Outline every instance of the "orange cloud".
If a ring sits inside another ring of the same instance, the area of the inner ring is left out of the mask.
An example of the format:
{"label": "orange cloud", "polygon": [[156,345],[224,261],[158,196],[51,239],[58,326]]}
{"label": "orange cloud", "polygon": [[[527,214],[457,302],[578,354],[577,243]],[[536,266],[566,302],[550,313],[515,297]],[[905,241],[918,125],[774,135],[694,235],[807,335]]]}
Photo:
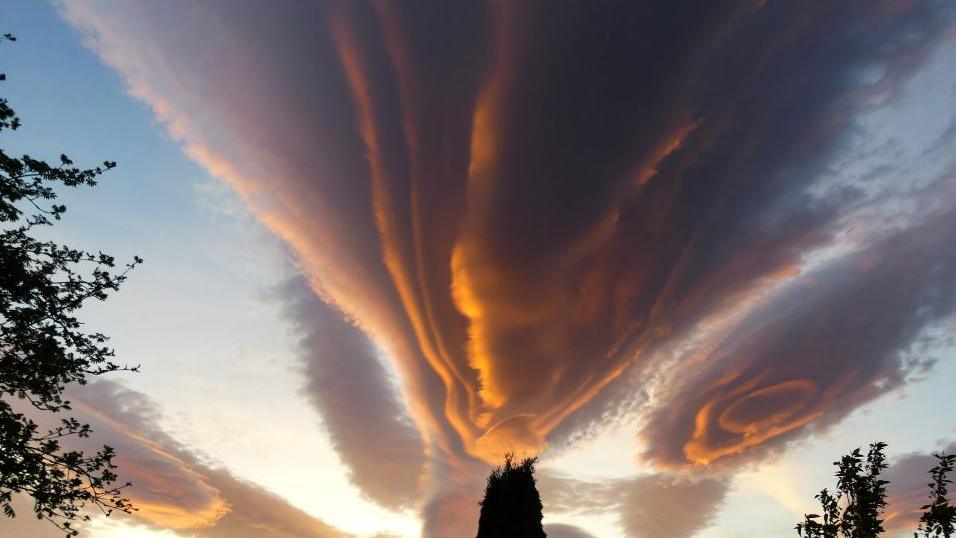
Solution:
{"label": "orange cloud", "polygon": [[[886,211],[886,199],[901,198],[894,185],[876,195],[851,181],[822,184],[860,114],[886,102],[945,32],[936,2],[915,2],[888,10],[869,3],[802,5],[728,1],[706,3],[631,4],[612,13],[595,3],[459,2],[453,9],[426,2],[321,2],[275,6],[215,3],[179,11],[162,2],[112,7],[108,18],[94,5],[67,2],[67,17],[90,34],[93,46],[200,163],[239,192],[259,219],[292,247],[309,289],[333,310],[313,315],[339,336],[354,328],[395,366],[399,398],[369,404],[388,410],[405,407],[418,438],[391,421],[360,413],[368,428],[384,427],[397,436],[414,470],[414,489],[363,477],[360,444],[341,426],[339,451],[354,450],[353,480],[382,503],[405,506],[445,492],[447,477],[479,460],[496,461],[504,451],[537,453],[572,439],[579,429],[612,416],[645,391],[642,431],[648,460],[664,467],[732,464],[779,448],[788,440],[832,422],[907,378],[900,355],[921,330],[952,312],[939,291],[953,285],[933,268],[951,266],[951,206],[929,217],[911,212],[901,219],[902,235],[877,222],[852,245],[841,244],[853,219]],[[349,345],[339,362],[309,352],[313,372],[343,370],[348,358],[368,365],[367,349]],[[875,83],[852,75],[875,61],[887,74]],[[952,201],[952,190],[935,182],[933,200]],[[314,398],[328,416],[338,416],[331,399]],[[375,369],[369,386],[391,388]]]}
{"label": "orange cloud", "polygon": [[[227,470],[211,468],[159,428],[155,421],[158,413],[153,403],[143,395],[109,381],[98,381],[70,391],[73,414],[81,423],[88,423],[96,433],[94,442],[107,444],[117,451],[115,462],[123,479],[134,484],[123,492],[138,510],[131,515],[114,513],[113,517],[156,528],[183,532],[196,537],[221,538],[288,537],[343,538],[347,535],[294,507],[284,500],[253,484],[237,479]],[[50,524],[21,512],[22,518],[33,521],[24,528],[32,535],[42,535]],[[90,439],[70,440],[70,447],[93,451],[100,447]],[[36,417],[41,424],[52,417]]]}
{"label": "orange cloud", "polygon": [[[709,366],[695,375],[684,374],[652,412],[641,434],[651,444],[644,456],[666,466],[723,465],[775,450],[801,431],[832,424],[853,408],[904,382],[906,349],[926,326],[951,314],[953,306],[947,297],[928,291],[951,287],[949,264],[956,261],[935,255],[954,240],[954,231],[940,224],[951,219],[951,209],[942,209],[912,229],[894,233],[801,278],[792,278],[713,336],[715,342],[701,346],[702,354],[683,362]],[[941,301],[923,302],[932,295]]]}

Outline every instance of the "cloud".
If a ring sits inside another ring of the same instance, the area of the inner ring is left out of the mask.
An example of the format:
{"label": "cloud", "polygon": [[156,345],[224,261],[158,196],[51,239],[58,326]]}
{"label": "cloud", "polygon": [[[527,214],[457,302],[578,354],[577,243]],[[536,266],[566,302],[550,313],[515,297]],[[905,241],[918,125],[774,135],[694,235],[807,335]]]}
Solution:
{"label": "cloud", "polygon": [[[65,2],[61,11],[198,162],[237,190],[260,220],[295,249],[307,286],[330,307],[312,306],[300,286],[291,313],[303,335],[307,382],[356,484],[383,505],[405,506],[418,496],[411,477],[426,497],[425,512],[442,518],[438,496],[465,502],[446,482],[476,459],[494,463],[507,450],[535,453],[570,441],[595,423],[639,411],[645,458],[658,466],[733,465],[780,450],[787,441],[832,424],[859,405],[904,383],[913,365],[905,355],[926,328],[951,313],[954,191],[950,180],[916,160],[904,176],[879,173],[858,157],[879,152],[868,144],[865,117],[894,105],[903,85],[945,38],[954,13],[946,1],[864,1],[829,4],[741,1],[600,4],[575,2],[458,2],[453,10],[430,2],[331,1],[281,5],[248,2]],[[370,433],[378,429],[400,449],[404,463],[373,464],[378,448],[365,446]],[[392,398],[372,348],[393,362],[401,395]],[[422,444],[401,419],[403,403]],[[333,383],[369,393],[368,403]],[[383,469],[400,469],[402,478],[383,478]]]}
{"label": "cloud", "polygon": [[257,486],[235,478],[227,471],[218,470],[206,473],[212,484],[219,490],[230,505],[231,510],[213,526],[190,531],[197,536],[213,538],[249,537],[277,537],[284,538],[307,537],[321,538],[328,537],[345,537],[350,536],[290,505],[288,501]]}
{"label": "cloud", "polygon": [[549,524],[544,526],[546,535],[551,538],[592,538],[594,536],[581,529],[572,525],[562,524]]}
{"label": "cloud", "polygon": [[692,537],[696,532],[709,526],[713,519],[728,490],[728,483],[712,479],[692,481],[656,476],[643,480],[636,480],[631,482],[626,489],[621,519],[623,527],[629,536],[637,538],[647,538],[659,536],[670,536],[676,538]]}
{"label": "cloud", "polygon": [[421,534],[423,538],[439,538],[445,536],[467,536],[476,532],[477,527],[482,488],[479,482],[475,482],[475,488],[468,489],[460,487],[450,491],[446,489],[430,496],[422,510],[423,527]]}
{"label": "cloud", "polygon": [[[887,487],[887,507],[884,513],[884,526],[888,532],[908,536],[916,529],[923,511],[921,507],[929,503],[929,489],[927,484],[930,480],[929,470],[937,465],[937,460],[927,453],[910,453],[897,458],[885,473],[884,478],[890,482]],[[956,454],[956,443],[952,443],[938,452],[944,454]]]}
{"label": "cloud", "polygon": [[[642,436],[653,441],[645,456],[664,464],[708,464],[771,450],[810,427],[826,427],[851,410],[905,381],[907,372],[913,367],[911,347],[924,328],[953,314],[956,261],[951,255],[956,233],[948,224],[954,216],[953,207],[945,206],[921,223],[890,235],[796,280],[763,301],[704,346],[705,351],[683,363],[699,362],[711,365],[672,385],[643,428]],[[934,193],[945,192],[951,186],[934,189]]]}
{"label": "cloud", "polygon": [[[159,529],[168,529],[197,537],[219,538],[236,537],[299,537],[328,538],[348,536],[258,486],[235,477],[227,470],[211,467],[201,457],[182,446],[159,427],[157,407],[146,396],[109,381],[98,381],[70,391],[68,395],[73,408],[72,415],[82,422],[90,424],[95,433],[91,439],[70,441],[67,446],[95,451],[102,443],[117,449],[114,461],[123,480],[132,482],[133,486],[123,491],[138,510],[131,517],[116,513],[111,517],[127,519]],[[32,520],[31,533],[43,534],[47,522]],[[42,427],[53,420],[49,415],[35,418]],[[18,519],[29,519],[29,513],[20,513]]]}
{"label": "cloud", "polygon": [[341,315],[322,302],[305,283],[298,279],[284,284],[278,292],[285,304],[285,314],[301,337],[299,347],[307,382],[304,390],[322,416],[324,426],[329,433],[331,442],[350,470],[352,481],[371,498],[385,506],[396,507],[408,506],[416,500],[424,464],[424,448],[418,431],[409,418],[379,358],[373,342],[357,328],[342,319]]}
{"label": "cloud", "polygon": [[585,481],[544,473],[539,480],[543,502],[549,512],[580,514],[617,512],[620,526],[626,537],[633,538],[646,538],[664,536],[679,538],[690,538],[711,524],[729,489],[729,481],[719,477],[707,477],[690,479],[684,476],[663,474],[605,481]]}
{"label": "cloud", "polygon": [[13,537],[52,538],[64,538],[64,533],[52,524],[42,520],[37,520],[33,512],[33,503],[31,499],[25,496],[14,496],[11,503],[16,515],[13,519],[4,517],[3,524],[4,531]]}
{"label": "cloud", "polygon": [[433,458],[430,463],[432,475],[442,479],[432,481],[426,499],[421,509],[422,529],[421,537],[426,538],[442,538],[446,536],[468,536],[476,533],[479,519],[480,506],[490,468],[485,464],[474,461],[462,461],[456,458]]}

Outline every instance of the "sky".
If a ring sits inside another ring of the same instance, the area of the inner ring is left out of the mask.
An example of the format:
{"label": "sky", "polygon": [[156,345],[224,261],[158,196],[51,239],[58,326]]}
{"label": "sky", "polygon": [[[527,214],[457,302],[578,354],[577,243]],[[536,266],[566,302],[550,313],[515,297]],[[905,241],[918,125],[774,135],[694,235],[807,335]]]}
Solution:
{"label": "sky", "polygon": [[[549,537],[789,537],[821,488],[831,486],[834,458],[879,439],[890,444],[888,536],[911,536],[933,451],[956,450],[956,422],[950,401],[956,374],[956,73],[956,8],[946,0],[638,2],[502,1],[204,1],[11,0],[0,4],[0,20],[19,40],[0,49],[4,93],[25,124],[2,142],[13,153],[69,155],[79,164],[115,160],[120,164],[93,189],[62,194],[69,213],[49,234],[67,244],[145,260],[118,295],[83,310],[87,325],[110,335],[120,360],[141,365],[141,374],[114,374],[71,392],[76,414],[96,430],[94,443],[110,443],[138,513],[95,518],[83,528],[90,537],[450,537],[474,534],[485,476],[506,452],[539,456],[538,476]],[[4,536],[58,536],[20,500],[20,517],[0,522]]]}

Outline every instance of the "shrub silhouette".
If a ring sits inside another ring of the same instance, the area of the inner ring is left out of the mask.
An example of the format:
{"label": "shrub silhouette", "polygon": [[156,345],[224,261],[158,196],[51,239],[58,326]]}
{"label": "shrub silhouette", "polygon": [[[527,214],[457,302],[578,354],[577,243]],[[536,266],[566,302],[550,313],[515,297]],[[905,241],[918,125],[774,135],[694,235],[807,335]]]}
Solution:
{"label": "shrub silhouette", "polygon": [[956,454],[945,455],[939,454],[933,456],[937,459],[937,465],[929,471],[933,481],[927,484],[930,489],[929,497],[932,503],[920,507],[924,510],[918,531],[914,536],[922,535],[926,538],[950,538],[956,535],[956,506],[952,505],[948,499],[948,485],[953,482],[948,477],[956,465]]}
{"label": "shrub silhouette", "polygon": [[519,463],[514,462],[514,454],[506,454],[504,466],[493,469],[488,479],[484,499],[480,502],[481,508],[477,538],[546,538],[542,523],[542,505],[533,474],[537,458],[526,458]]}
{"label": "shrub silhouette", "polygon": [[881,516],[886,504],[886,487],[887,481],[880,478],[882,472],[887,466],[884,450],[887,445],[881,441],[870,445],[865,459],[858,447],[835,463],[837,482],[836,490],[832,493],[824,489],[814,497],[821,502],[822,514],[806,514],[803,521],[795,526],[798,535],[810,538],[874,538],[884,531]]}
{"label": "shrub silhouette", "polygon": [[[810,538],[876,538],[884,531],[881,516],[886,504],[886,486],[889,482],[881,478],[881,474],[887,467],[884,451],[886,443],[879,442],[871,444],[865,458],[858,448],[836,462],[837,487],[833,493],[825,489],[815,496],[821,503],[821,513],[804,515],[804,520],[796,525],[797,534]],[[924,511],[914,538],[951,538],[956,536],[956,508],[948,499],[948,485],[952,483],[948,476],[956,466],[956,455],[934,455],[938,464],[929,471],[932,481],[928,483],[930,504],[920,507]]]}

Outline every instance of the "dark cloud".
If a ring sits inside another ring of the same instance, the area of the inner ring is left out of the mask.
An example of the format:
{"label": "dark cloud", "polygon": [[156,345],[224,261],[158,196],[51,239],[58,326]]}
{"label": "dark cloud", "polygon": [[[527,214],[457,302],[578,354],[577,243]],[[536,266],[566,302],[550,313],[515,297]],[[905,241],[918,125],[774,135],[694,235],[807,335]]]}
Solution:
{"label": "dark cloud", "polygon": [[[699,337],[702,322],[734,317],[744,300],[783,281],[797,279],[809,254],[840,239],[859,207],[874,202],[857,186],[844,181],[814,194],[814,182],[846,148],[854,130],[853,116],[874,106],[870,94],[893,95],[900,79],[938,37],[939,28],[927,20],[933,16],[933,3],[927,3],[897,19],[887,19],[883,9],[858,11],[853,7],[792,12],[789,5],[769,5],[742,20],[725,36],[696,80],[692,103],[700,123],[681,145],[656,167],[655,175],[621,220],[624,257],[614,257],[618,269],[630,267],[625,290],[614,290],[614,297],[630,297],[628,315],[634,323],[631,353],[645,360],[663,347],[667,354]],[[657,375],[651,370],[593,399],[583,413],[569,421],[578,423],[614,413],[614,402],[635,389],[632,382]],[[850,74],[869,64],[883,67],[884,78],[867,86]],[[797,368],[801,366],[766,356],[767,365]],[[710,367],[697,361],[682,370],[691,375]],[[732,356],[710,373],[718,377],[731,366]],[[781,317],[786,317],[787,304],[780,302]],[[647,441],[655,445],[659,438],[648,435]],[[656,402],[664,415],[668,405]],[[734,326],[748,332],[748,324]],[[564,437],[575,432],[564,427]],[[951,196],[947,188],[940,195]]]}
{"label": "dark cloud", "polygon": [[303,281],[295,279],[277,290],[285,304],[285,314],[300,337],[299,347],[306,379],[305,393],[321,415],[331,442],[350,471],[352,481],[373,500],[389,507],[408,506],[417,499],[424,463],[424,447],[419,433],[409,418],[388,374],[379,359],[374,344],[359,329],[345,321],[340,314],[322,302]]}
{"label": "dark cloud", "polygon": [[[572,1],[405,3],[351,1],[286,4],[243,2],[66,3],[65,15],[91,36],[92,45],[183,142],[189,154],[239,191],[259,218],[295,249],[309,285],[331,308],[308,304],[308,291],[297,292],[292,316],[305,336],[309,387],[357,483],[378,502],[401,507],[416,497],[409,478],[425,463],[426,535],[434,522],[461,516],[467,498],[450,481],[476,457],[495,462],[507,450],[538,452],[549,442],[561,445],[596,423],[650,405],[642,432],[648,459],[663,466],[744,461],[837,420],[855,407],[903,383],[910,365],[902,354],[924,328],[952,312],[953,192],[948,180],[919,177],[892,182],[848,179],[833,172],[859,134],[861,115],[893,104],[901,84],[945,37],[954,9],[945,1],[751,2],[576,2]],[[366,439],[379,427],[407,461],[376,464]],[[391,395],[369,341],[395,364],[402,398]],[[421,435],[421,447],[397,408],[402,400]],[[389,468],[403,477],[375,477]]]}
{"label": "dark cloud", "polygon": [[[83,423],[89,423],[95,432],[95,439],[71,440],[69,446],[89,450],[99,448],[95,443],[107,444],[117,450],[115,461],[123,478],[134,485],[124,491],[138,510],[131,516],[116,514],[111,517],[122,518],[135,524],[187,533],[192,536],[213,538],[252,537],[281,537],[344,538],[348,535],[293,506],[287,501],[258,486],[235,477],[227,470],[214,468],[203,462],[203,458],[183,447],[157,425],[157,408],[147,397],[113,382],[99,381],[70,391],[69,395],[73,408],[72,415]],[[31,512],[22,509],[18,519],[28,536],[43,536],[49,523],[30,518]],[[51,417],[35,417],[42,424]]]}
{"label": "dark cloud", "polygon": [[[685,375],[682,382],[674,385],[641,431],[650,446],[645,456],[667,465],[724,463],[772,449],[807,429],[829,426],[855,407],[903,383],[912,364],[908,350],[925,328],[951,314],[956,306],[956,230],[948,225],[956,214],[952,206],[943,206],[920,223],[881,240],[790,283],[774,297],[768,297],[695,360],[711,366]],[[931,191],[951,201],[951,180]]]}

